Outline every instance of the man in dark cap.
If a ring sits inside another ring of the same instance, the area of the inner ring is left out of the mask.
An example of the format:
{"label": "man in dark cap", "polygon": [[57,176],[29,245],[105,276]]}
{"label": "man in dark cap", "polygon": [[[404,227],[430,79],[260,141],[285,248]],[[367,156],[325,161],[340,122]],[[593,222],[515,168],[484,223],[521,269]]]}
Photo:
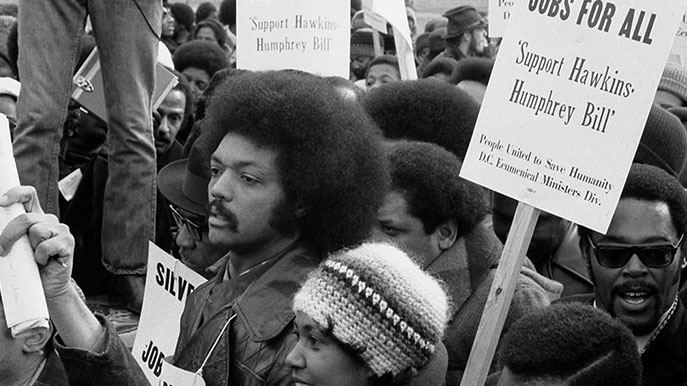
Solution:
{"label": "man in dark cap", "polygon": [[687,311],[678,293],[681,271],[687,264],[685,234],[687,230],[687,194],[677,179],[658,167],[633,163],[606,235],[579,226],[580,248],[589,265],[594,288],[593,295],[571,297],[566,300],[584,302],[606,311],[629,327],[633,333],[640,353],[643,367],[642,386],[683,386],[687,380]]}
{"label": "man in dark cap", "polygon": [[439,56],[449,57],[458,60],[474,56],[490,56],[489,49],[489,44],[486,27],[487,23],[474,7],[470,6],[460,6],[447,11],[442,15],[448,19],[447,30],[444,39],[446,43],[446,49]]}

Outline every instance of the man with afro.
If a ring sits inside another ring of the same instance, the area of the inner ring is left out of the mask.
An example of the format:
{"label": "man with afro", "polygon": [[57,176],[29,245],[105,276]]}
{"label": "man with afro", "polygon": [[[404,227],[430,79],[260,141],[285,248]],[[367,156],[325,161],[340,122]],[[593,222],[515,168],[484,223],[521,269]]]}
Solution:
{"label": "man with afro", "polygon": [[228,260],[215,277],[195,290],[188,299],[182,318],[174,365],[193,372],[200,370],[207,385],[289,385],[293,382],[285,358],[294,345],[292,298],[306,277],[330,252],[359,245],[371,235],[376,212],[385,194],[388,178],[380,137],[372,123],[359,105],[347,102],[324,80],[313,75],[286,71],[243,73],[228,78],[215,90],[207,108],[203,132],[195,144],[211,153],[208,217],[210,241],[231,250]]}
{"label": "man with afro", "polygon": [[685,234],[687,230],[687,194],[676,178],[658,167],[645,164],[633,164],[629,173],[618,204],[608,229],[605,235],[583,227],[578,228],[581,251],[588,264],[594,288],[594,294],[569,297],[562,300],[583,302],[605,311],[625,324],[633,332],[643,365],[642,386],[681,386],[687,384],[687,310],[678,293],[681,271],[687,264]]}
{"label": "man with afro", "polygon": [[[448,367],[446,385],[459,385],[465,368],[502,252],[503,246],[494,233],[488,218],[488,202],[481,193],[482,188],[458,176],[462,165],[455,155],[436,145],[427,143],[398,141],[386,145],[391,178],[391,187],[378,211],[376,237],[390,240],[414,257],[424,270],[446,283],[452,303],[448,327],[443,340],[448,352]],[[549,305],[551,300],[556,299],[562,288],[560,284],[537,274],[529,263],[521,272],[505,326],[506,330],[512,322],[530,311]]]}
{"label": "man with afro", "polygon": [[[504,367],[498,379],[498,386],[638,386],[641,379],[641,364],[632,333],[621,323],[603,312],[592,307],[580,304],[557,304],[548,308],[536,311],[525,316],[513,324],[503,339],[498,359]],[[488,384],[496,379],[490,378]]]}
{"label": "man with afro", "polygon": [[396,82],[368,91],[361,102],[367,111],[386,137],[390,139],[404,139],[434,143],[450,151],[460,159],[464,159],[474,128],[479,111],[479,105],[470,95],[450,84],[429,79],[423,79],[412,81]]}

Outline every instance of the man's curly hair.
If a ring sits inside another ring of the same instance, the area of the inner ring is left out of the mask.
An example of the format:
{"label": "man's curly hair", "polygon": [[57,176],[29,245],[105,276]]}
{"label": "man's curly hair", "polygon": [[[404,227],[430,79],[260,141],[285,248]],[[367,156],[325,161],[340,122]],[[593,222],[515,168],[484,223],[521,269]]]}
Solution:
{"label": "man's curly hair", "polygon": [[[214,151],[227,133],[240,135],[258,146],[274,150],[278,153],[276,162],[281,183],[285,193],[288,219],[276,228],[284,233],[298,229],[303,237],[323,253],[329,253],[344,248],[356,246],[370,236],[378,208],[388,187],[387,165],[382,146],[382,138],[369,118],[358,104],[346,103],[326,81],[314,75],[285,71],[245,73],[230,77],[217,88],[207,107],[203,133],[198,140]],[[296,208],[305,208],[305,215],[296,217]]]}
{"label": "man's curly hair", "polygon": [[230,67],[230,62],[225,52],[220,48],[218,44],[209,41],[199,40],[192,40],[180,45],[176,50],[173,57],[174,66],[177,71],[181,72],[188,67],[192,67],[200,69],[204,71],[211,77],[219,70]]}
{"label": "man's curly hair", "polygon": [[468,94],[452,85],[431,79],[423,79],[413,81],[393,82],[367,92],[361,103],[387,138],[413,140],[434,143],[445,148],[462,160],[465,156],[472,135],[479,111],[479,104]]}
{"label": "man's curly hair", "polygon": [[386,146],[391,176],[391,189],[400,192],[406,200],[410,214],[422,221],[426,233],[433,233],[439,225],[451,219],[457,220],[459,237],[473,230],[489,211],[488,204],[480,187],[460,177],[461,161],[454,155],[437,145],[428,143],[399,141],[390,143]]}
{"label": "man's curly hair", "polygon": [[627,327],[603,311],[578,303],[558,304],[527,314],[512,325],[502,340],[499,358],[501,363],[521,380],[538,380],[565,381],[565,385],[576,386],[596,385],[601,386],[636,386],[641,380],[641,362],[634,337]]}
{"label": "man's curly hair", "polygon": [[[648,201],[663,202],[668,206],[671,217],[672,223],[678,235],[687,233],[687,193],[676,178],[663,169],[652,165],[635,163],[631,167],[620,197],[621,200],[628,198]],[[580,241],[582,246],[586,246],[587,237],[591,235],[591,230],[581,225],[578,229],[578,233],[581,237]],[[682,243],[682,247],[684,251],[686,243]]]}

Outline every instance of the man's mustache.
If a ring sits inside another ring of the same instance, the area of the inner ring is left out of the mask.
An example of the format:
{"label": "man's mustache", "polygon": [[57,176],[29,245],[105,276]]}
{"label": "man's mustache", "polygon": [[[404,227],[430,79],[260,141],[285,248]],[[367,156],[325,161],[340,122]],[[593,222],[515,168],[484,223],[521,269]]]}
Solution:
{"label": "man's mustache", "polygon": [[231,211],[227,209],[222,205],[222,201],[218,199],[214,199],[207,205],[207,211],[208,215],[214,215],[222,217],[228,222],[228,226],[230,231],[234,232],[238,232],[238,220],[236,216]]}

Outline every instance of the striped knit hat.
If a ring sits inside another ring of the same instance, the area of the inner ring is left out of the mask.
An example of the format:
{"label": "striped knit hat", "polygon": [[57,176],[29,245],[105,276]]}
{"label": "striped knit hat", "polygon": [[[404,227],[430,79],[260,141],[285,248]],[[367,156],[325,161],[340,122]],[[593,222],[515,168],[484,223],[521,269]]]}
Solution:
{"label": "striped knit hat", "polygon": [[439,282],[423,271],[403,252],[394,247],[384,244],[365,244],[357,248],[340,252],[328,258],[316,271],[311,274],[294,298],[294,311],[302,311],[325,329],[331,330],[333,335],[341,342],[356,351],[373,372],[380,377],[389,373],[396,376],[411,368],[418,368],[425,364],[442,338],[448,318],[448,302],[447,297]]}

